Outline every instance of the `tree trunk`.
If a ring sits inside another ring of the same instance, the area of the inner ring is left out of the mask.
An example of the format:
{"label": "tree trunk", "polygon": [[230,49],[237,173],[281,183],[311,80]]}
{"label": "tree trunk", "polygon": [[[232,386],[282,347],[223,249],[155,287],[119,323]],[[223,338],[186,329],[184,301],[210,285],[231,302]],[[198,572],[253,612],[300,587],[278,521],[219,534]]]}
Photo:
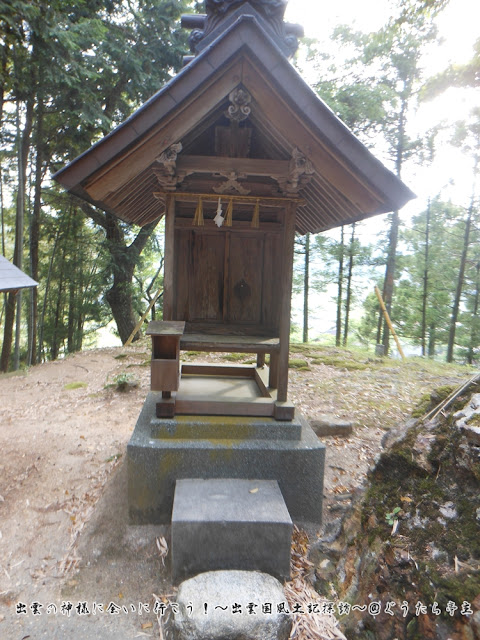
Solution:
{"label": "tree trunk", "polygon": [[307,232],[305,240],[305,248],[304,271],[304,279],[303,286],[304,290],[303,319],[303,343],[308,343],[309,317],[309,278],[310,244],[310,234]]}
{"label": "tree trunk", "polygon": [[[399,215],[399,211],[394,211],[392,215],[389,239],[388,253],[383,291],[383,298],[388,313],[391,318],[391,312],[393,297],[395,274],[399,227],[400,223]],[[401,178],[402,169],[404,160],[406,116],[408,104],[407,98],[402,97],[400,111],[398,119],[398,135],[395,150],[395,166],[397,178]],[[383,319],[383,337],[382,342],[387,356],[389,350],[389,342],[390,334],[387,322]]]}
{"label": "tree trunk", "polygon": [[354,259],[354,255],[355,223],[352,223],[352,229],[351,238],[349,246],[349,256],[347,278],[346,300],[345,307],[345,319],[344,323],[343,346],[347,346],[349,326],[349,320],[352,292],[352,279]]}
{"label": "tree trunk", "polygon": [[[18,186],[16,208],[16,223],[15,244],[13,262],[18,268],[22,269],[23,244],[23,222],[25,202],[26,180],[27,165],[33,119],[33,99],[27,101],[25,123],[22,133],[20,129],[20,101],[17,102],[18,155]],[[8,371],[12,347],[13,331],[15,316],[15,296],[9,293],[5,318],[4,337],[0,362],[0,370],[4,372]],[[18,369],[20,335],[16,335],[15,362]],[[18,304],[17,313],[21,311]]]}
{"label": "tree trunk", "polygon": [[469,364],[473,364],[474,358],[474,351],[479,343],[479,336],[478,317],[480,293],[480,262],[477,262],[476,267],[475,289],[473,310],[471,322],[470,343],[467,356],[467,360]]}
{"label": "tree trunk", "polygon": [[336,325],[336,334],[335,343],[337,347],[341,346],[342,326],[342,315],[343,293],[343,282],[344,260],[344,227],[342,224],[341,231],[340,251],[339,258],[338,274],[337,293],[337,302]]}
{"label": "tree trunk", "polygon": [[[104,225],[107,235],[107,245],[111,256],[114,281],[112,287],[107,292],[105,297],[112,310],[122,344],[126,342],[138,322],[133,307],[132,283],[134,271],[141,253],[158,223],[158,219],[142,228],[135,239],[128,247],[125,243],[125,238],[118,219],[107,212]],[[138,333],[134,340],[140,338]]]}
{"label": "tree trunk", "polygon": [[430,200],[428,200],[426,220],[425,239],[425,257],[423,281],[421,327],[421,342],[422,356],[426,357],[426,347],[427,317],[426,319],[427,311],[428,288],[429,266],[429,243],[430,221]]}
{"label": "tree trunk", "polygon": [[65,272],[67,260],[66,260],[68,245],[68,239],[70,232],[73,214],[70,210],[67,225],[64,231],[63,238],[61,245],[62,249],[58,271],[59,283],[56,300],[54,319],[54,327],[51,345],[51,359],[55,361],[58,357],[60,344],[62,340],[59,337],[60,329],[63,325],[64,315],[64,289],[67,276]]}
{"label": "tree trunk", "polygon": [[60,232],[58,227],[56,234],[50,259],[47,280],[45,284],[45,289],[41,316],[39,328],[38,353],[37,361],[39,362],[42,360],[43,346],[43,332],[48,298],[52,276],[53,265],[58,243]]}
{"label": "tree trunk", "polygon": [[[389,244],[383,295],[384,302],[388,313],[391,317],[391,311],[393,296],[396,261],[396,256],[398,240],[399,220],[399,212],[393,212],[389,236]],[[388,326],[385,320],[383,320],[383,333],[382,340],[385,350],[386,355],[389,350],[389,342],[390,334]]]}
{"label": "tree trunk", "polygon": [[465,270],[470,238],[471,223],[473,212],[474,200],[472,196],[472,199],[466,219],[463,245],[460,263],[454,300],[450,322],[446,361],[450,363],[453,359],[456,329],[460,305],[461,297],[463,289]]}
{"label": "tree trunk", "polygon": [[432,322],[429,327],[428,338],[428,358],[429,358],[433,359],[435,355],[436,335],[436,327],[434,323]]}
{"label": "tree trunk", "polygon": [[[36,141],[36,159],[35,174],[34,199],[30,225],[30,252],[31,274],[32,278],[37,282],[39,278],[39,247],[40,225],[41,206],[42,184],[44,175],[43,160],[43,120],[44,116],[43,101],[39,96],[37,112]],[[37,336],[38,314],[38,291],[36,286],[31,289],[31,308],[29,350],[28,363],[34,365],[37,361]]]}
{"label": "tree trunk", "polygon": [[68,316],[67,339],[67,352],[72,354],[75,350],[75,287],[75,283],[72,277],[69,284],[68,301]]}

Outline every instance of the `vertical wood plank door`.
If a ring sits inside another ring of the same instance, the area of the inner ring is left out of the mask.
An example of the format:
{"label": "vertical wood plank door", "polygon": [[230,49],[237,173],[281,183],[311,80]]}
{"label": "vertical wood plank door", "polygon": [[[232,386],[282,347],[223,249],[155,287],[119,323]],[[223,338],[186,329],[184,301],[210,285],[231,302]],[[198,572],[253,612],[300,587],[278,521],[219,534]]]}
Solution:
{"label": "vertical wood plank door", "polygon": [[278,335],[282,280],[282,234],[227,229],[214,230],[183,228],[175,231],[175,319],[201,324],[224,325],[226,332],[231,324],[238,330],[243,326],[247,331]]}
{"label": "vertical wood plank door", "polygon": [[229,245],[228,274],[228,288],[226,292],[226,321],[233,324],[248,324],[257,325],[261,324],[263,269],[263,237],[258,235],[231,233]]}
{"label": "vertical wood plank door", "polygon": [[216,233],[212,234],[193,231],[191,237],[192,268],[189,275],[189,315],[191,321],[223,322],[224,275],[225,249],[225,237],[221,234]]}

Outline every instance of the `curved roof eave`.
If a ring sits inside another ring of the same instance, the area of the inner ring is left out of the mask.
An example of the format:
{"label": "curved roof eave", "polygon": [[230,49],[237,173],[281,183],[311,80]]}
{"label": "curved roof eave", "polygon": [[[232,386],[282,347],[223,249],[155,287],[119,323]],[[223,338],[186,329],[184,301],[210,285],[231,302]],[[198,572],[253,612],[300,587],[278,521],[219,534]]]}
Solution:
{"label": "curved roof eave", "polygon": [[[110,206],[101,200],[92,199],[84,189],[85,182],[106,167],[165,119],[173,117],[187,97],[196,91],[201,91],[203,85],[237,56],[247,53],[253,57],[281,98],[295,113],[304,126],[344,165],[345,172],[359,179],[378,199],[380,204],[363,213],[364,217],[398,209],[415,196],[407,186],[381,163],[355,136],[298,74],[272,40],[259,25],[253,16],[243,15],[126,120],[107,135],[53,176],[59,182],[70,191],[105,209],[111,210]],[[308,223],[315,206],[313,201],[305,212],[306,218],[302,232],[319,230],[323,225],[313,219]],[[171,140],[164,148],[175,141]]]}

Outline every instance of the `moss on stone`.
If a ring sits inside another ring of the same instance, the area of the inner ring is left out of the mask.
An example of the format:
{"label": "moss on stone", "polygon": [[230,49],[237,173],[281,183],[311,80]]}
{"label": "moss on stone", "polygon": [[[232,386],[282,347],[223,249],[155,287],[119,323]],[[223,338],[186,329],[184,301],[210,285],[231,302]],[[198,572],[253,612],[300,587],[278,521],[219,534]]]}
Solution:
{"label": "moss on stone", "polygon": [[420,399],[412,411],[411,415],[415,418],[420,418],[424,416],[429,410],[431,403],[431,394],[424,394]]}

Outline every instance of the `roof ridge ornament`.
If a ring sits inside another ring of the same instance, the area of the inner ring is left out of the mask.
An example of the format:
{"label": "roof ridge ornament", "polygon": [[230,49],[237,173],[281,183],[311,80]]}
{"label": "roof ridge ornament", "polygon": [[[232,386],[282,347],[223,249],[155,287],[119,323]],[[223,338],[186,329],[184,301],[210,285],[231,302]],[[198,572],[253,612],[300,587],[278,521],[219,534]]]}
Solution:
{"label": "roof ridge ornament", "polygon": [[[238,18],[244,15],[253,16],[267,33],[275,40],[284,54],[288,57],[293,56],[298,47],[298,37],[304,36],[303,29],[300,25],[284,23],[284,14],[288,0],[205,0],[205,6],[206,14],[182,15],[182,27],[192,30],[189,39],[190,48],[193,54],[198,54],[222,32],[229,28]],[[193,56],[185,56],[184,62],[188,63]]]}

